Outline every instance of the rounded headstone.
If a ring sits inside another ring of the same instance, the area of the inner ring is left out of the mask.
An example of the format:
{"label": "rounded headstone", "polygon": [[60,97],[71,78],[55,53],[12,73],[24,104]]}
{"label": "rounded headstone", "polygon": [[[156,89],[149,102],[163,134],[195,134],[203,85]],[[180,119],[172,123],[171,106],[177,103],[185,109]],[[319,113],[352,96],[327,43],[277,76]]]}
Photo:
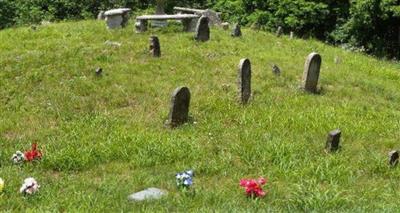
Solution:
{"label": "rounded headstone", "polygon": [[322,60],[321,56],[317,53],[313,52],[314,53],[309,54],[306,60],[304,70],[302,82],[302,88],[306,91],[313,93],[317,93],[317,88],[319,77],[321,64]]}
{"label": "rounded headstone", "polygon": [[167,125],[171,127],[175,127],[185,123],[189,120],[189,112],[190,100],[191,96],[189,88],[185,87],[177,87],[179,88],[175,89],[173,93],[171,98],[170,109]]}
{"label": "rounded headstone", "polygon": [[238,83],[239,95],[239,99],[240,103],[245,104],[247,104],[251,96],[251,64],[249,59],[245,58],[246,59],[241,59],[239,64],[238,71]]}
{"label": "rounded headstone", "polygon": [[239,24],[235,24],[233,30],[231,34],[232,37],[238,37],[242,36],[241,28]]}
{"label": "rounded headstone", "polygon": [[200,41],[208,41],[210,38],[210,34],[209,21],[207,17],[203,16],[199,18],[196,28],[195,40]]}

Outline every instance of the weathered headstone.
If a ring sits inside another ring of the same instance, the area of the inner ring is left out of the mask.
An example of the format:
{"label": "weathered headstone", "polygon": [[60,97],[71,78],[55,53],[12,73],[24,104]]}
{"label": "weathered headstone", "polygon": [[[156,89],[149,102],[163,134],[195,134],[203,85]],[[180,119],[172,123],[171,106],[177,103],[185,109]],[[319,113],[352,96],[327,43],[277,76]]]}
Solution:
{"label": "weathered headstone", "polygon": [[96,75],[99,76],[101,75],[103,70],[101,69],[103,68],[98,67],[95,71]]}
{"label": "weathered headstone", "polygon": [[189,112],[190,100],[191,96],[190,91],[187,87],[180,87],[176,89],[175,90],[172,95],[169,115],[167,123],[168,126],[172,127],[176,127],[187,122],[189,119]]}
{"label": "weathered headstone", "polygon": [[[158,15],[164,15],[165,13],[165,8],[164,10],[165,4],[165,0],[156,0],[156,9],[155,14]],[[155,27],[166,27],[168,24],[169,23],[165,20],[153,20],[151,23],[152,26]]]}
{"label": "weathered headstone", "polygon": [[149,188],[142,191],[135,193],[134,193],[127,197],[129,201],[141,201],[148,200],[159,199],[168,194],[167,193],[167,192],[163,190],[156,188]]}
{"label": "weathered headstone", "polygon": [[328,152],[334,152],[338,150],[339,148],[340,139],[341,135],[341,130],[340,132],[339,128],[328,133],[328,137],[326,143],[326,147],[325,147]]}
{"label": "weathered headstone", "polygon": [[105,11],[101,11],[98,13],[97,20],[104,20],[105,18]]}
{"label": "weathered headstone", "polygon": [[293,39],[294,37],[294,32],[292,30],[290,33],[290,39]]}
{"label": "weathered headstone", "polygon": [[389,165],[392,166],[396,166],[398,164],[399,160],[399,152],[396,150],[392,150],[394,151],[389,152]]}
{"label": "weathered headstone", "polygon": [[221,24],[221,26],[223,29],[224,30],[228,30],[229,28],[229,23],[227,22],[225,22]]}
{"label": "weathered headstone", "polygon": [[340,64],[341,62],[341,61],[340,57],[336,56],[335,55],[334,62],[336,64]]}
{"label": "weathered headstone", "polygon": [[239,100],[241,104],[247,104],[251,96],[251,64],[249,59],[245,58],[246,59],[241,59],[239,64],[238,71],[238,84],[239,96]]}
{"label": "weathered headstone", "polygon": [[283,34],[283,30],[281,26],[278,26],[278,28],[276,32],[277,37],[279,37]]}
{"label": "weathered headstone", "polygon": [[312,93],[316,93],[317,92],[317,88],[319,77],[321,64],[322,60],[320,55],[314,52],[309,55],[308,56],[306,60],[304,69],[302,87],[304,90]]}
{"label": "weathered headstone", "polygon": [[238,37],[242,36],[241,28],[240,24],[235,24],[233,30],[231,34],[232,37]]}
{"label": "weathered headstone", "polygon": [[156,36],[151,36],[149,40],[150,42],[150,52],[153,57],[160,57],[161,55],[160,43],[158,37]]}
{"label": "weathered headstone", "polygon": [[281,73],[281,71],[279,67],[275,64],[272,66],[272,70],[273,74],[277,75],[278,77]]}
{"label": "weathered headstone", "polygon": [[200,41],[208,41],[210,38],[210,29],[208,23],[209,22],[207,17],[203,16],[199,18],[196,28],[196,31],[195,40]]}

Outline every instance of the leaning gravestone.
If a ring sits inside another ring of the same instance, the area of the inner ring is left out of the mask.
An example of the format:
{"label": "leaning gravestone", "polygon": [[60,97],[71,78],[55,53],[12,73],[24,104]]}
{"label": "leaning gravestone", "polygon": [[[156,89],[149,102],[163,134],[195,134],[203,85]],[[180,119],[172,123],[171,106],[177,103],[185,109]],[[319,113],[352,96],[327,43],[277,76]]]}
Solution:
{"label": "leaning gravestone", "polygon": [[134,193],[127,197],[129,201],[141,201],[148,200],[159,199],[166,195],[167,193],[166,191],[156,188],[149,188],[142,191],[135,193]]}
{"label": "leaning gravestone", "polygon": [[242,36],[241,28],[239,24],[235,24],[233,30],[231,34],[232,37],[238,37]]}
{"label": "leaning gravestone", "polygon": [[187,122],[189,119],[189,112],[190,100],[191,96],[190,91],[187,87],[179,87],[173,92],[171,100],[171,104],[170,109],[167,125],[171,127],[176,127]]}
{"label": "leaning gravestone", "polygon": [[208,41],[210,38],[210,29],[208,24],[209,22],[208,18],[204,16],[203,16],[199,18],[196,28],[195,40],[200,41]]}
{"label": "leaning gravestone", "polygon": [[392,150],[394,151],[389,152],[389,165],[392,166],[396,166],[398,164],[399,160],[399,152],[396,150]]}
{"label": "leaning gravestone", "polygon": [[239,96],[239,100],[241,104],[247,104],[251,96],[251,65],[250,60],[246,58],[247,59],[241,59],[239,64],[238,71],[238,84]]}
{"label": "leaning gravestone", "polygon": [[341,131],[338,129],[329,132],[328,137],[326,143],[326,147],[325,147],[328,152],[334,152],[338,150],[339,148],[340,139],[341,135]]}
{"label": "leaning gravestone", "polygon": [[322,60],[320,55],[318,53],[312,52],[307,58],[305,64],[302,83],[302,88],[306,91],[313,93],[317,93],[317,88],[319,77],[321,64]]}
{"label": "leaning gravestone", "polygon": [[150,52],[153,57],[160,57],[161,55],[160,43],[158,37],[156,36],[151,36],[149,40],[150,42]]}

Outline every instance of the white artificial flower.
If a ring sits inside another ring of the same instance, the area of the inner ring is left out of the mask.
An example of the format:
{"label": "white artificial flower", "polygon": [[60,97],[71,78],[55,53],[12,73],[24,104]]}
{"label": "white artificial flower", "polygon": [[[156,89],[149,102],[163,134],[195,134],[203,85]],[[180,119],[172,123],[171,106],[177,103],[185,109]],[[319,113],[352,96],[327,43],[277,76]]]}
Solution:
{"label": "white artificial flower", "polygon": [[26,178],[20,189],[20,193],[31,195],[35,193],[39,190],[40,186],[34,178],[30,177],[31,178]]}

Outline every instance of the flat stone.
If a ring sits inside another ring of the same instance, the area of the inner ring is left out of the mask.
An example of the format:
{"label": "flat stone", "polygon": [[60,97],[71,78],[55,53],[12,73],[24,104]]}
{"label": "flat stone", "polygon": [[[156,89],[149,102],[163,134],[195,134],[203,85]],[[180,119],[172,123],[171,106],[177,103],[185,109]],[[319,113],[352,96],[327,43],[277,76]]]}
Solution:
{"label": "flat stone", "polygon": [[128,200],[131,201],[139,201],[150,200],[159,199],[167,195],[167,192],[163,190],[156,188],[150,188],[134,193],[128,196]]}
{"label": "flat stone", "polygon": [[131,9],[129,8],[117,8],[119,9],[114,9],[106,11],[104,14],[107,18],[107,16],[124,15],[123,14],[131,11]]}

